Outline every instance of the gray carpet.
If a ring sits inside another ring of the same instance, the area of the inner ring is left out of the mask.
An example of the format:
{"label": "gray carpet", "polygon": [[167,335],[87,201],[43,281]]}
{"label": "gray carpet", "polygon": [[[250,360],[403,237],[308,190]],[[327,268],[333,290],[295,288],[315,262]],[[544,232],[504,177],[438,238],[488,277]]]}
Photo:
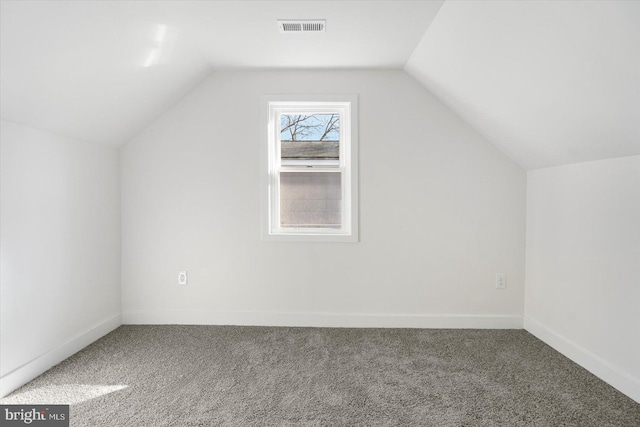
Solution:
{"label": "gray carpet", "polygon": [[363,329],[183,326],[123,326],[47,372],[4,399],[1,403],[71,403],[71,426],[78,426],[360,426],[640,426],[640,405],[598,379],[523,330],[455,330]]}

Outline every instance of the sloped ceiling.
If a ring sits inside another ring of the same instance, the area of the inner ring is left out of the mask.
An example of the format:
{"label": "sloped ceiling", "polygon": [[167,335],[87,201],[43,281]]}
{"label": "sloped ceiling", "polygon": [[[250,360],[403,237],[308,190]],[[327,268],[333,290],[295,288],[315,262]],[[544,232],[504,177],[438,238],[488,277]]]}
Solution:
{"label": "sloped ceiling", "polygon": [[[353,1],[60,1],[0,1],[0,108],[1,118],[82,140],[117,145],[128,141],[211,72],[220,69],[357,69],[404,68],[489,140],[526,169],[592,160],[640,154],[640,1],[431,1],[427,0]],[[276,23],[277,19],[327,19],[327,33],[295,35],[279,34]]]}
{"label": "sloped ceiling", "polygon": [[[402,68],[425,32],[443,1],[63,1],[48,1],[1,1],[0,6],[0,71],[1,115],[4,119],[87,141],[118,145],[128,141],[215,69],[260,68]],[[319,34],[280,34],[276,21],[280,19],[327,19],[327,32]]]}
{"label": "sloped ceiling", "polygon": [[640,1],[447,1],[442,7],[404,69],[421,82],[477,130],[526,169],[640,154]]}
{"label": "sloped ceiling", "polygon": [[203,56],[184,39],[171,34],[167,38],[172,47],[169,56],[161,58],[161,65],[150,67],[143,66],[152,49],[156,47],[157,22],[164,22],[164,11],[159,6],[149,7],[135,3],[80,1],[1,1],[0,6],[0,110],[1,118],[84,141],[118,145],[125,142],[136,134],[210,72],[210,66]]}

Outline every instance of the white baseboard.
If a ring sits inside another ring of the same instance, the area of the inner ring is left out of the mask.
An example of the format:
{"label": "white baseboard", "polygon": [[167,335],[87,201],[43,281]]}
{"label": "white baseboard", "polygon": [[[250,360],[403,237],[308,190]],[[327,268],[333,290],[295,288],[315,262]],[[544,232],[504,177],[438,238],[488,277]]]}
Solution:
{"label": "white baseboard", "polygon": [[147,311],[129,311],[122,314],[122,324],[179,324],[204,325],[272,326],[311,327],[391,328],[498,329],[523,329],[523,317],[516,315],[414,315],[392,314],[354,314],[320,313],[272,312],[221,312],[190,310],[186,311],[160,310],[151,310]]}
{"label": "white baseboard", "polygon": [[629,397],[640,404],[640,380],[627,373],[578,345],[565,337],[560,335],[529,316],[525,316],[524,321],[524,329],[532,334],[559,352]]}
{"label": "white baseboard", "polygon": [[57,364],[61,362],[110,332],[121,326],[122,322],[121,314],[116,314],[100,322],[82,333],[42,355],[26,363],[1,377],[0,380],[0,397],[4,397],[21,386],[27,383]]}

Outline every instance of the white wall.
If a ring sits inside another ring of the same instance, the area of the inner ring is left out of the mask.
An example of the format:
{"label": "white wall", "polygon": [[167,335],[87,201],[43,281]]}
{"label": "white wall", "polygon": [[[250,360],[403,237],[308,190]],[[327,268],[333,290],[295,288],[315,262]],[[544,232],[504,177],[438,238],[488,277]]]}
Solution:
{"label": "white wall", "polygon": [[[526,173],[481,137],[403,71],[297,72],[235,72],[217,72],[122,149],[122,298],[124,323],[223,323],[271,325],[382,326],[522,327],[524,280],[525,199]],[[266,94],[302,94],[307,93],[358,94],[360,114],[360,243],[301,243],[261,241],[260,224],[260,127],[260,96]],[[508,290],[495,290],[495,273],[508,273]],[[189,270],[189,286],[177,286],[177,271]]]}
{"label": "white wall", "polygon": [[528,175],[526,316],[525,327],[545,341],[633,398],[640,402],[640,156],[634,156],[530,171]]}
{"label": "white wall", "polygon": [[0,221],[1,260],[0,289],[0,372],[2,384],[0,395],[4,395],[80,349],[120,323],[120,220],[118,151],[113,148],[79,142],[2,120],[0,127],[1,186]]}

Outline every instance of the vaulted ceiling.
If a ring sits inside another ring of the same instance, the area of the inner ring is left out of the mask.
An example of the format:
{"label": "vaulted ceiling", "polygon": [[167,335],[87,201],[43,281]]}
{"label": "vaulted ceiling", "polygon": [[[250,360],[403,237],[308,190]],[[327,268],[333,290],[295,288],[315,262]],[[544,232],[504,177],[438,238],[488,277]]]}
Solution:
{"label": "vaulted ceiling", "polygon": [[447,104],[473,127],[517,162],[528,169],[563,164],[640,154],[640,1],[446,1],[407,64],[405,69]]}
{"label": "vaulted ceiling", "polygon": [[[216,69],[403,69],[424,85],[467,122],[526,169],[590,160],[640,154],[640,1],[428,1],[424,0],[362,1],[5,1],[0,1],[0,108],[1,118],[82,140],[117,145],[128,141]],[[279,34],[276,20],[326,18],[327,30],[324,34]]]}

